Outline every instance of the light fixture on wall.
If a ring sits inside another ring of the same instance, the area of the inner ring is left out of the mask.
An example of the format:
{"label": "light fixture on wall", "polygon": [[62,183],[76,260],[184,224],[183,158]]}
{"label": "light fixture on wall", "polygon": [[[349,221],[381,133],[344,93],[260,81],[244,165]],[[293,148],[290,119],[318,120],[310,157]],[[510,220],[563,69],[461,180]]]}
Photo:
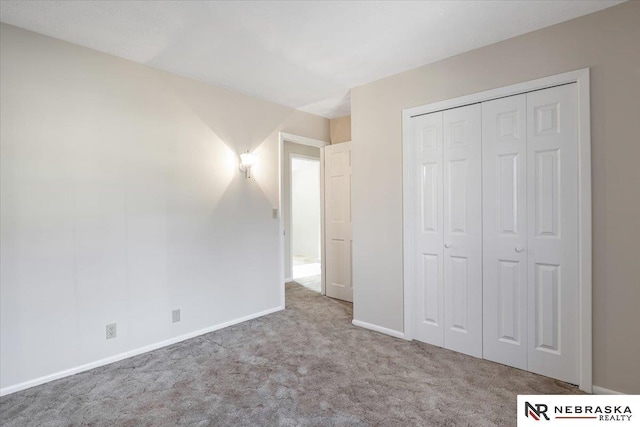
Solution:
{"label": "light fixture on wall", "polygon": [[256,154],[251,153],[247,152],[240,155],[240,170],[243,171],[248,179],[251,178],[251,168],[255,165],[257,158]]}

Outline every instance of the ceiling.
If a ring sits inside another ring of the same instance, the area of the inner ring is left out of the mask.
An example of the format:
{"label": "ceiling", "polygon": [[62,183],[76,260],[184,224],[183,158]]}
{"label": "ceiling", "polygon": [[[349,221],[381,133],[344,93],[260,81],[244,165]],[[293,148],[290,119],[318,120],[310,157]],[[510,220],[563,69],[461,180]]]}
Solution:
{"label": "ceiling", "polygon": [[486,45],[616,5],[623,1],[432,1],[413,2],[395,1],[364,2],[348,1],[98,1],[24,1],[2,0],[0,4],[0,18],[3,22],[185,76],[329,118],[350,115],[350,88]]}

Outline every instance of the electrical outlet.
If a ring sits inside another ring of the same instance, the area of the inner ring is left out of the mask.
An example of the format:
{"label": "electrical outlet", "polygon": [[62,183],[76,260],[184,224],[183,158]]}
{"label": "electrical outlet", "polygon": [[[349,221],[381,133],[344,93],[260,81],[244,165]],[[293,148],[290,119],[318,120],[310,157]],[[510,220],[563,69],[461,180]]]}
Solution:
{"label": "electrical outlet", "polygon": [[111,339],[116,337],[117,335],[117,328],[116,323],[112,323],[114,324],[110,324],[106,325],[106,339]]}
{"label": "electrical outlet", "polygon": [[277,208],[273,208],[272,211],[272,217],[273,219],[277,219],[278,217],[278,210]]}
{"label": "electrical outlet", "polygon": [[176,310],[172,310],[172,322],[175,323],[180,322],[180,309],[174,309]]}

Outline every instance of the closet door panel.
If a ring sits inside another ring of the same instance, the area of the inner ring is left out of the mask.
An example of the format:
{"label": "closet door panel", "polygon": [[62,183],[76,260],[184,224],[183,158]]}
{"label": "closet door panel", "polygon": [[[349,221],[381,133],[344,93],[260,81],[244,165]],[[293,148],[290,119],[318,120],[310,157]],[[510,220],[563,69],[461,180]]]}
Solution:
{"label": "closet door panel", "polygon": [[527,369],[527,231],[526,208],[527,195],[526,180],[527,131],[526,122],[526,94],[485,102],[482,106],[483,206],[483,358],[522,369]]}
{"label": "closet door panel", "polygon": [[579,381],[578,347],[579,343],[578,233],[578,146],[577,123],[577,89],[574,83],[527,94],[527,188],[529,204],[527,210],[529,222],[528,231],[528,369],[533,372],[559,379],[575,384]]}
{"label": "closet door panel", "polygon": [[446,348],[482,358],[482,253],[481,120],[481,108],[479,104],[443,111],[444,169],[444,313],[444,344]]}
{"label": "closet door panel", "polygon": [[416,232],[416,253],[412,254],[416,268],[415,276],[417,281],[414,311],[416,314],[414,327],[416,339],[438,346],[444,346],[444,313],[443,304],[444,300],[443,283],[443,149],[442,112],[412,118],[416,150],[414,167],[415,167],[417,183],[416,205],[419,228]]}

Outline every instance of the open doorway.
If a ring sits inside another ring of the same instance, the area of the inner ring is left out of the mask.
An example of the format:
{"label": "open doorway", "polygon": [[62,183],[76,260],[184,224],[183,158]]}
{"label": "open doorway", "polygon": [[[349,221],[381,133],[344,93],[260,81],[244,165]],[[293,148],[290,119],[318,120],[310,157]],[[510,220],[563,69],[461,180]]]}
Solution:
{"label": "open doorway", "polygon": [[321,267],[322,263],[321,240],[321,205],[320,158],[291,153],[290,157],[291,185],[291,217],[289,235],[292,272],[292,279],[306,287],[317,292],[321,292]]}
{"label": "open doorway", "polygon": [[[330,143],[305,137],[280,132],[280,213],[282,279],[281,302],[285,306],[285,283],[294,282],[323,295],[325,294],[325,267],[324,218],[325,212],[324,201],[324,149]],[[294,215],[293,203],[298,206]]]}
{"label": "open doorway", "polygon": [[350,142],[331,145],[326,142],[280,132],[279,168],[280,188],[280,222],[282,279],[281,300],[284,308],[286,296],[285,288],[292,289],[298,284],[332,298],[343,301],[350,306],[353,299],[351,268],[352,239],[351,234],[351,153]]}

